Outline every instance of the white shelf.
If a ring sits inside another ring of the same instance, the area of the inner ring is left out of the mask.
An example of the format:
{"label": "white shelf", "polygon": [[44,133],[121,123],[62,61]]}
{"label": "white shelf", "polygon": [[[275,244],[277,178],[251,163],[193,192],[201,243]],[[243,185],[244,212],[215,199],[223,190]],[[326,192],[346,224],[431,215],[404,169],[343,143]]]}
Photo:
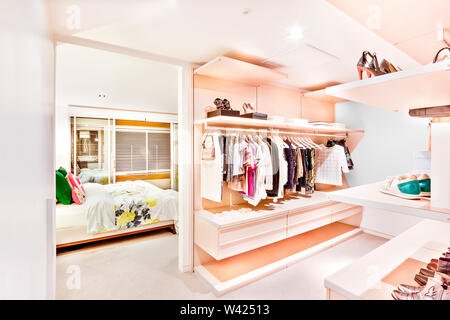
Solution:
{"label": "white shelf", "polygon": [[[205,265],[199,265],[194,268],[195,273],[213,290],[216,295],[222,295],[259,279],[263,277],[283,269],[301,260],[335,245],[357,235],[363,231],[359,227],[348,228],[349,230],[336,236],[330,237],[325,236],[323,241],[318,241],[325,234],[329,234],[331,225],[327,225],[297,236],[293,239],[298,243],[315,243],[315,244],[286,256],[282,257],[276,255],[283,255],[282,247],[289,248],[292,252],[292,244],[288,243],[292,240],[283,240],[265,247],[256,249],[249,253],[244,253],[219,262],[214,261],[211,263],[216,265],[213,269],[222,269],[225,273],[229,270],[235,269],[237,265],[246,267],[258,264],[258,256],[262,255],[273,257],[273,262],[264,265],[260,262],[260,266],[227,280],[221,280],[212,273],[209,269],[208,263]],[[322,236],[317,235],[322,232]],[[334,224],[342,224],[338,222]]]}
{"label": "white shelf", "polygon": [[445,222],[450,222],[450,209],[431,207],[431,201],[427,200],[410,200],[382,193],[379,190],[381,182],[377,183],[369,184],[341,190],[328,193],[327,195],[330,200],[353,204],[357,205],[377,208],[385,210],[397,212],[404,214],[417,216],[423,218],[437,220]]}
{"label": "white shelf", "polygon": [[[326,278],[324,282],[325,287],[342,296],[348,299],[391,299],[391,292],[395,287],[381,280],[388,275],[409,258],[412,258],[426,264],[433,258],[438,258],[442,252],[445,252],[450,242],[450,224],[434,221],[427,220],[419,223],[411,228],[348,266]],[[415,273],[410,275],[412,281]]]}
{"label": "white shelf", "polygon": [[244,118],[239,117],[223,116],[218,116],[216,117],[198,120],[194,122],[195,125],[216,126],[231,126],[238,127],[261,128],[268,128],[290,130],[304,131],[310,133],[357,133],[355,132],[363,133],[363,130],[345,129],[336,127],[326,126],[316,126],[309,124],[301,125],[297,125],[290,123],[280,122],[268,120],[264,120]]}
{"label": "white shelf", "polygon": [[256,86],[288,78],[286,74],[278,71],[235,59],[223,56],[219,56],[194,70],[194,74],[197,74],[222,79],[244,83]]}
{"label": "white shelf", "polygon": [[448,105],[450,102],[450,59],[437,63],[419,67],[414,69],[401,71],[361,80],[325,88],[325,94],[378,107],[395,111],[406,111],[410,109],[434,106]]}
{"label": "white shelf", "polygon": [[333,103],[334,104],[336,103],[348,101],[348,100],[333,96],[326,93],[326,89],[323,89],[314,91],[304,93],[304,97],[310,98],[318,100],[329,103]]}
{"label": "white shelf", "polygon": [[204,220],[218,228],[223,228],[252,222],[267,218],[270,218],[296,211],[305,210],[320,206],[328,205],[334,202],[328,199],[325,192],[316,191],[312,197],[303,197],[299,196],[294,198],[292,197],[287,200],[281,200],[276,203],[269,200],[268,201],[264,201],[255,207],[248,204],[244,204],[204,210],[199,210],[194,212],[195,216]]}

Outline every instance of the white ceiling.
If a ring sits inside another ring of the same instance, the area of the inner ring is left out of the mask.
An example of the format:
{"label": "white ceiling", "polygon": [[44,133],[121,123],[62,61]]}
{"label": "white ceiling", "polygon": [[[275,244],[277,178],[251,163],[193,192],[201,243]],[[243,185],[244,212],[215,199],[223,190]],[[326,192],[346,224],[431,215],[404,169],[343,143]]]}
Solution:
{"label": "white ceiling", "polygon": [[[70,34],[80,37],[145,51],[196,63],[204,63],[219,55],[227,55],[236,57],[251,57],[251,61],[258,64],[276,66],[278,70],[288,74],[288,79],[280,81],[280,84],[303,88],[320,87],[327,83],[352,81],[357,79],[356,64],[363,50],[376,51],[380,62],[384,57],[405,69],[419,65],[416,61],[387,41],[324,0],[285,0],[281,1],[265,0],[132,0],[123,1],[115,0],[79,0],[75,2],[80,10],[81,22],[79,30],[68,30],[65,25],[68,16],[67,9],[74,2],[69,0],[50,0],[53,26],[56,33],[65,35]],[[300,26],[303,30],[304,38],[300,40],[289,39],[287,35],[291,26]],[[242,14],[247,7],[251,11],[247,14]]]}
{"label": "white ceiling", "polygon": [[[444,0],[360,0],[356,1],[348,0],[326,0],[363,25],[371,25],[374,32],[387,40],[398,48],[406,53],[422,64],[430,63],[438,50],[447,44],[438,37],[438,31],[445,30],[445,39],[450,42],[450,0]],[[375,25],[373,18],[377,12],[379,18]],[[402,12],[406,14],[398,14]],[[372,15],[372,19],[368,18]]]}

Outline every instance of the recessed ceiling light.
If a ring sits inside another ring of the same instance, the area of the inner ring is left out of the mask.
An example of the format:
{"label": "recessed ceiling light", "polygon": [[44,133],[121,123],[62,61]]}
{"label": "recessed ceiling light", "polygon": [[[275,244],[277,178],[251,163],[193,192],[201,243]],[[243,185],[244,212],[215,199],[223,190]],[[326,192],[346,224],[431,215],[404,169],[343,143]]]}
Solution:
{"label": "recessed ceiling light", "polygon": [[303,31],[301,27],[297,26],[294,26],[290,28],[287,35],[288,38],[294,40],[298,40],[303,38]]}

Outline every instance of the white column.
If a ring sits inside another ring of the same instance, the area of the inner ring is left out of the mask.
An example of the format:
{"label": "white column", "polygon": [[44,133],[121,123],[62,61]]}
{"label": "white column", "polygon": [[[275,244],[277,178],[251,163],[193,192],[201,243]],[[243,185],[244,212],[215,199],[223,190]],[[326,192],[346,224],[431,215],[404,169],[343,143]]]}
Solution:
{"label": "white column", "polygon": [[1,212],[3,229],[0,233],[0,299],[39,299],[54,298],[56,257],[54,219],[55,197],[55,160],[54,119],[55,115],[54,94],[54,45],[47,26],[47,0],[15,0],[13,1],[0,1],[0,122],[1,152],[0,163],[1,171],[0,188]]}
{"label": "white column", "polygon": [[444,123],[432,123],[431,126],[431,207],[450,209],[450,122]]}
{"label": "white column", "polygon": [[192,86],[193,78],[192,67],[189,63],[179,68],[178,95],[179,102],[178,115],[179,122],[178,133],[179,159],[179,232],[179,270],[183,272],[193,271],[193,176],[193,84]]}

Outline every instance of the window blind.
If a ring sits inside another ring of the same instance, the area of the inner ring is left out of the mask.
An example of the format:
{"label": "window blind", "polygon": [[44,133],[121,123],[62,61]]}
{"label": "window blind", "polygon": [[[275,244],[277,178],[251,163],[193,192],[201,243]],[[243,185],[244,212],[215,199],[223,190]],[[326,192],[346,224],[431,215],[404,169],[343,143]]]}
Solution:
{"label": "window blind", "polygon": [[170,161],[171,157],[170,151],[170,133],[148,133],[148,170],[170,170],[171,165]]}
{"label": "window blind", "polygon": [[116,131],[116,171],[121,172],[146,171],[146,132],[130,132]]}

